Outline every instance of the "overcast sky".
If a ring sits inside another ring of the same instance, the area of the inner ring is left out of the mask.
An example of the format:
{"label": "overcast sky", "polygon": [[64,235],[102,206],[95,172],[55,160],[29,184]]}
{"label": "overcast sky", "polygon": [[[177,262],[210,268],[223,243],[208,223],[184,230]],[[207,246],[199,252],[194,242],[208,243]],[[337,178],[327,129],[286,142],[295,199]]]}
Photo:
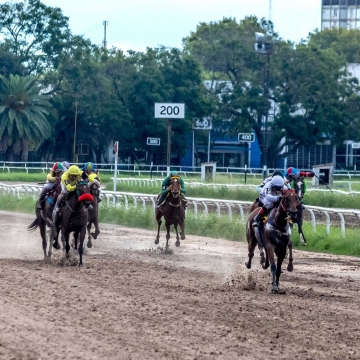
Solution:
{"label": "overcast sky", "polygon": [[[270,14],[270,0],[42,0],[46,5],[61,8],[65,16],[69,17],[69,24],[73,34],[83,35],[94,43],[100,45],[104,38],[104,30],[103,21],[109,21],[106,29],[108,47],[115,46],[125,51],[130,49],[138,51],[145,51],[147,47],[155,47],[162,45],[173,47],[182,47],[182,38],[186,37],[196,30],[197,25],[201,22],[219,21],[224,17],[231,17],[239,20],[250,15],[268,19]],[[272,0],[271,20],[275,23],[275,30],[282,38],[296,42],[307,38],[308,34],[321,26],[321,0]]]}

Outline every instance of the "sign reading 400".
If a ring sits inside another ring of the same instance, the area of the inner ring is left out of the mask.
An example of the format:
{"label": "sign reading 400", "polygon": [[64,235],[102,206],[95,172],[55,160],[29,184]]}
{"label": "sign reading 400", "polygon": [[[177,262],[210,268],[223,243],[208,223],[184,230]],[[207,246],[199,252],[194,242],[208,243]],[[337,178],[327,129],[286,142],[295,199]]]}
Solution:
{"label": "sign reading 400", "polygon": [[253,133],[238,133],[238,142],[254,142],[255,140],[255,134]]}
{"label": "sign reading 400", "polygon": [[184,118],[185,116],[185,104],[181,103],[155,103],[155,118]]}

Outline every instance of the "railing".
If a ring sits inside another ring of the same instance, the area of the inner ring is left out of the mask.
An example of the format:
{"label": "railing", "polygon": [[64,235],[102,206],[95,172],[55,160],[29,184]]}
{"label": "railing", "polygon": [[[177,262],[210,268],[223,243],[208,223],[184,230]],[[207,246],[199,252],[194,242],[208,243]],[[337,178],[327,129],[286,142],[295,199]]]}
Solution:
{"label": "railing", "polygon": [[[192,208],[195,218],[198,218],[199,209],[203,208],[203,215],[208,216],[209,212],[215,212],[219,218],[223,214],[227,214],[230,222],[233,220],[233,214],[239,214],[241,222],[245,222],[244,207],[249,208],[253,202],[200,198],[187,198],[189,207]],[[118,206],[122,200],[126,211],[130,208],[129,199],[133,200],[132,205],[135,209],[140,201],[144,211],[149,203],[155,210],[155,203],[157,195],[151,194],[134,193],[126,192],[115,192],[102,190],[101,194],[108,206]],[[344,215],[351,215],[360,220],[360,210],[339,209],[327,208],[312,206],[306,206],[305,211],[309,212],[313,231],[316,232],[316,218],[315,213],[325,214],[325,219],[326,233],[330,234],[331,220],[329,214],[335,214],[339,217],[340,223],[341,236],[345,238],[345,222]],[[13,185],[0,184],[0,190],[5,194],[11,194],[19,198],[24,194],[33,196],[34,200],[36,199],[41,190],[42,186],[25,184]]]}
{"label": "railing", "polygon": [[[143,174],[158,174],[163,177],[166,176],[167,170],[167,165],[157,165],[127,164],[117,164],[117,174],[126,173],[132,173],[140,175]],[[40,170],[45,172],[49,170],[53,164],[53,162],[10,162],[0,161],[0,169],[5,170],[9,172],[19,170],[29,172],[29,170]],[[230,166],[228,167],[216,167],[216,172],[222,174],[237,175],[244,174],[256,176],[262,174],[263,170],[262,168],[255,168],[235,167]],[[170,169],[179,171],[183,176],[192,175],[201,175],[201,167],[181,166],[172,165]],[[341,176],[346,176],[350,179],[360,177],[360,171],[352,170],[334,170],[334,177]],[[115,172],[114,164],[100,163],[95,163],[95,166],[99,168],[103,172]],[[269,168],[267,173],[271,174],[275,169]],[[77,163],[78,167],[82,167],[84,163]],[[301,169],[305,171],[310,171],[313,169]],[[276,169],[284,171],[287,169]]]}

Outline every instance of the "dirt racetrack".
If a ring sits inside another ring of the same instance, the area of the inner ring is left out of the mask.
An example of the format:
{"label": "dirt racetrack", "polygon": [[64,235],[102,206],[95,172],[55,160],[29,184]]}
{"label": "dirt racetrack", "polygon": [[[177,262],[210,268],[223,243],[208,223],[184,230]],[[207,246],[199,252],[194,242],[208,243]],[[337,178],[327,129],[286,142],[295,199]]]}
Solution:
{"label": "dirt racetrack", "polygon": [[[0,212],[1,239],[0,244],[0,359],[67,359],[267,359],[360,359],[360,281],[359,270],[360,260],[356,258],[316,254],[295,250],[294,273],[283,272],[280,285],[285,294],[277,295],[269,293],[269,270],[260,269],[258,251],[251,270],[247,270],[244,265],[247,255],[246,243],[191,236],[187,236],[178,249],[172,244],[173,255],[165,255],[154,245],[155,233],[149,231],[102,224],[100,236],[84,257],[84,268],[59,265],[63,250],[54,251],[52,263],[44,263],[39,232],[29,233],[25,228],[34,218],[29,215]],[[163,231],[160,244],[165,245]]]}

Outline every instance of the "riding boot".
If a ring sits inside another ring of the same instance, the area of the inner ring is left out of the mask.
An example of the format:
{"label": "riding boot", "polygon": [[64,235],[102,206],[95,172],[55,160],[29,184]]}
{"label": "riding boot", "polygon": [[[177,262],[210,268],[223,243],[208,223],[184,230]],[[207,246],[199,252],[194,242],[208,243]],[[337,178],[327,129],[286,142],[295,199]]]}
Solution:
{"label": "riding boot", "polygon": [[40,193],[37,204],[37,208],[41,210],[43,209],[46,195],[48,191],[47,190],[45,187],[43,187]]}
{"label": "riding boot", "polygon": [[267,214],[268,210],[266,208],[262,207],[257,215],[254,217],[252,225],[254,227],[261,227],[262,224]]}
{"label": "riding boot", "polygon": [[164,196],[165,195],[161,195],[161,197],[160,197],[156,206],[156,208],[159,208],[166,199],[166,195]]}
{"label": "riding boot", "polygon": [[52,223],[50,223],[50,227],[55,227],[55,226],[58,221],[60,208],[61,208],[66,199],[66,197],[64,194],[60,194],[57,199],[55,206],[53,210],[52,217]]}

